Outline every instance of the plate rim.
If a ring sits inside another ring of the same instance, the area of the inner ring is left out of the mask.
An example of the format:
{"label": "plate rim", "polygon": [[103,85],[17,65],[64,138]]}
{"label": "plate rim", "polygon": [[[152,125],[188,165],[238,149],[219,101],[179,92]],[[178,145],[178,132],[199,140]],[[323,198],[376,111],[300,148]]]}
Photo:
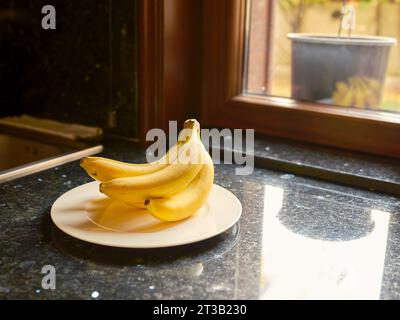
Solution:
{"label": "plate rim", "polygon": [[[239,208],[239,212],[235,218],[225,226],[217,231],[206,236],[188,240],[174,244],[162,245],[164,244],[148,245],[132,245],[124,243],[118,244],[112,244],[106,241],[103,242],[102,240],[91,241],[90,239],[71,233],[67,228],[63,228],[63,224],[58,223],[57,218],[55,218],[55,207],[60,200],[67,194],[74,191],[79,188],[86,186],[95,184],[99,184],[98,181],[90,181],[92,182],[85,183],[75,187],[65,192],[58,197],[53,203],[51,207],[50,214],[51,219],[55,226],[64,233],[74,238],[88,243],[110,247],[120,248],[135,249],[147,249],[168,248],[182,246],[199,242],[210,239],[219,235],[223,233],[231,228],[236,224],[237,224],[241,217],[243,209],[240,201],[233,192],[227,189],[214,183],[213,188],[221,189],[225,192],[231,194],[233,201],[235,201]],[[87,221],[93,222],[86,217]]]}

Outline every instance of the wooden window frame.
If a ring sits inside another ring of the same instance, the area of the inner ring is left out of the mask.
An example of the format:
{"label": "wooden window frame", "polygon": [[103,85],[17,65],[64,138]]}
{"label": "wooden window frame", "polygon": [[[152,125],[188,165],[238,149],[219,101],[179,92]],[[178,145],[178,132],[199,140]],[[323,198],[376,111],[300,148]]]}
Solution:
{"label": "wooden window frame", "polygon": [[203,53],[203,89],[202,120],[205,125],[223,127],[253,128],[260,133],[326,145],[387,156],[400,157],[400,116],[391,113],[337,107],[296,101],[290,99],[248,95],[243,94],[243,82],[245,34],[245,20],[246,0],[221,0],[217,1],[205,0],[204,15],[209,19],[204,26]]}
{"label": "wooden window frame", "polygon": [[153,128],[161,128],[168,131],[168,120],[176,120],[180,126],[187,118],[200,118],[201,85],[202,25],[203,4],[201,0],[138,0],[139,41],[139,138],[144,144],[146,133]]}
{"label": "wooden window frame", "polygon": [[243,94],[244,51],[246,36],[246,0],[139,0],[139,46],[140,50],[139,77],[139,98],[141,117],[141,139],[151,127],[160,127],[166,129],[168,120],[182,121],[189,117],[199,117],[203,127],[254,128],[257,133],[287,138],[392,157],[400,158],[400,115],[392,113],[345,108],[306,102],[302,102],[284,98],[269,97]]}

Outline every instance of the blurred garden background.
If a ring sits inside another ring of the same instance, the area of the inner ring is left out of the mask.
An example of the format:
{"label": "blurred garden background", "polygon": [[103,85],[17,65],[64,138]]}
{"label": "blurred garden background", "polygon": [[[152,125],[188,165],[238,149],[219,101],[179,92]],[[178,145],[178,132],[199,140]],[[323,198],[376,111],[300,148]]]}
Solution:
{"label": "blurred garden background", "polygon": [[[343,1],[325,0],[252,0],[250,8],[249,25],[250,40],[248,46],[247,88],[247,93],[265,94],[276,96],[291,97],[291,42],[287,37],[288,33],[312,33],[337,35],[339,26]],[[350,35],[379,36],[393,37],[400,41],[400,0],[362,0],[360,1],[347,1],[347,4],[353,5],[356,10],[356,26]],[[400,52],[399,43],[391,48],[383,94],[381,109],[400,112]]]}

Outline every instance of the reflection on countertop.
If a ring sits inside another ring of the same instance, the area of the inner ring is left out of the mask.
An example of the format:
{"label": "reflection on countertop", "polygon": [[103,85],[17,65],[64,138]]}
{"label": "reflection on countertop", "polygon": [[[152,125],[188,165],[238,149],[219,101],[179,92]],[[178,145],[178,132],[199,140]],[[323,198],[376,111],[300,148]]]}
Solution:
{"label": "reflection on countertop", "polygon": [[[72,298],[91,299],[94,291],[99,293],[98,299],[266,299],[287,298],[291,299],[336,298],[400,299],[400,224],[398,198],[258,168],[249,176],[235,176],[235,165],[216,165],[216,183],[232,191],[242,201],[243,213],[240,222],[228,231],[214,238],[196,244],[164,249],[138,250],[109,248],[82,242],[65,234],[54,226],[49,215],[51,204],[64,192],[90,180],[79,167],[77,161],[0,185],[0,240],[1,244],[0,267],[0,298],[30,298],[37,299]],[[143,149],[124,143],[111,143],[106,149],[104,155],[126,161],[139,162],[144,160]],[[48,264],[55,265],[57,280],[55,291],[41,289],[42,267]]]}

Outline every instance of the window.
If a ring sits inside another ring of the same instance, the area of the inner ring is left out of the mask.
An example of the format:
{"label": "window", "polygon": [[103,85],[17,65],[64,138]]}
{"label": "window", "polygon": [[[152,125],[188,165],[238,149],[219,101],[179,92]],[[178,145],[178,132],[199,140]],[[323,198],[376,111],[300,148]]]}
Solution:
{"label": "window", "polygon": [[[315,94],[316,88],[332,78],[329,74],[318,74],[318,70],[304,67],[304,61],[300,61],[295,68],[303,67],[295,78],[290,75],[293,69],[290,46],[290,41],[297,41],[302,44],[310,39],[281,39],[281,34],[285,34],[308,27],[305,23],[303,27],[297,23],[287,23],[288,30],[281,30],[276,26],[283,17],[283,12],[279,13],[277,8],[282,1],[257,0],[217,1],[205,0],[204,14],[207,20],[204,26],[203,51],[203,96],[202,111],[203,121],[210,125],[247,128],[255,128],[258,133],[284,137],[388,156],[400,157],[400,117],[398,113],[381,111],[385,109],[397,111],[399,102],[396,89],[384,94],[385,104],[376,104],[372,107],[360,106],[354,107],[354,100],[351,104],[335,103],[331,100],[335,92],[330,91],[321,95]],[[309,6],[315,10],[307,12],[311,18],[306,21],[312,29],[315,16],[318,31],[338,29],[337,10],[340,12],[342,1],[288,1],[292,3],[317,3]],[[394,71],[393,75],[389,74],[396,82],[396,58],[390,55],[389,69]],[[329,23],[321,27],[322,12],[328,12]],[[359,6],[370,10],[372,4],[367,4],[368,1],[360,1]],[[393,49],[392,54],[397,54],[392,43],[385,43],[382,48]],[[370,62],[368,54],[361,51],[362,61]],[[341,85],[335,81],[333,88],[349,86],[349,82]],[[357,88],[361,85],[358,79],[352,80]],[[318,54],[313,59],[323,59],[323,54]],[[301,90],[293,90],[293,83]],[[325,84],[327,88],[332,88],[331,84]],[[367,80],[362,77],[362,85]],[[312,83],[307,83],[308,79],[313,79]],[[257,14],[262,17],[256,19]],[[371,68],[372,64],[364,68]],[[366,25],[371,28],[371,24]]]}
{"label": "window", "polygon": [[247,72],[245,72],[245,93],[286,97],[341,106],[351,106],[357,108],[400,112],[400,52],[395,44],[400,38],[400,3],[396,1],[343,1],[321,0],[280,0],[276,1],[258,0],[250,0],[247,5],[248,42],[247,47]]}
{"label": "window", "polygon": [[[139,97],[142,141],[148,128],[159,127],[168,129],[168,120],[176,120],[180,122],[189,117],[199,118],[204,127],[254,128],[256,133],[288,138],[353,150],[400,158],[400,99],[396,90],[400,72],[399,48],[390,44],[385,47],[390,49],[381,103],[371,107],[358,103],[363,107],[345,106],[332,103],[333,89],[327,94],[310,98],[292,95],[292,62],[290,46],[292,40],[287,39],[287,33],[302,31],[337,32],[339,11],[343,1],[330,1],[292,0],[293,3],[307,3],[308,7],[300,13],[307,18],[307,23],[290,22],[279,7],[281,0],[202,0],[196,1],[174,0],[139,0],[140,17],[139,36],[140,46]],[[352,30],[353,35],[357,32],[366,35],[373,33],[397,38],[400,31],[400,18],[397,14],[397,1],[382,1],[352,1],[359,13],[358,29],[365,25],[365,30]],[[328,79],[319,75],[313,78],[318,82]],[[316,73],[307,69],[302,72],[308,76]],[[321,26],[325,12],[329,22]],[[378,23],[378,15],[385,23]],[[342,30],[342,34],[346,35],[347,30]],[[373,7],[379,2],[381,7]],[[356,79],[356,87],[361,85]]]}

